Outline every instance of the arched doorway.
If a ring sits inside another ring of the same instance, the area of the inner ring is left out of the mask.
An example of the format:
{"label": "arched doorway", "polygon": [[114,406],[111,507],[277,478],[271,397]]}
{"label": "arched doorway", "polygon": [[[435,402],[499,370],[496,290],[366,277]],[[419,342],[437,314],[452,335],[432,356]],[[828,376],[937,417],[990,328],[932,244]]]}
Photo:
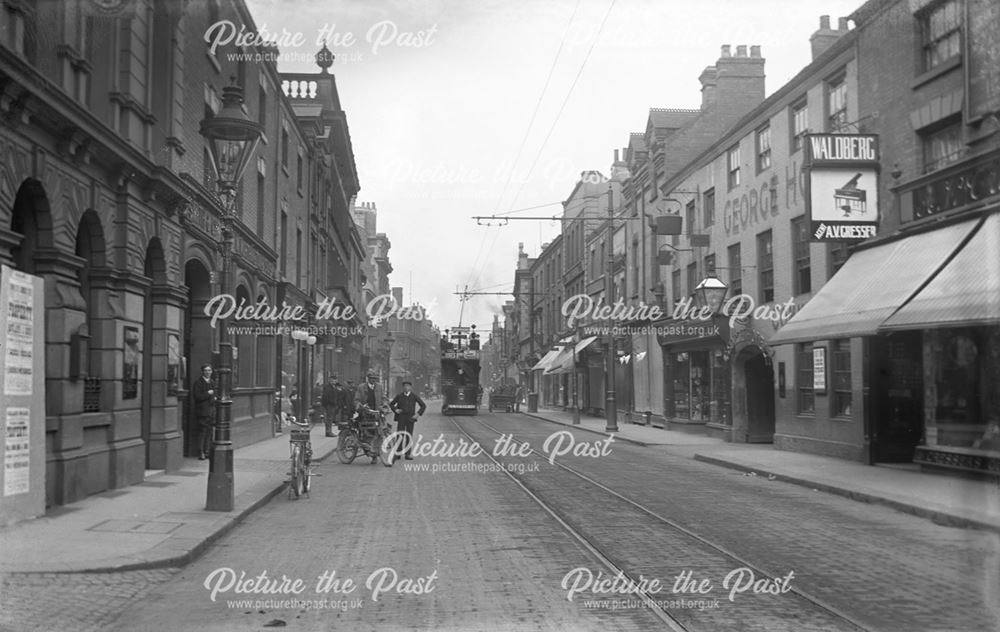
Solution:
{"label": "arched doorway", "polygon": [[772,443],[775,430],[775,396],[773,367],[770,358],[755,346],[745,348],[737,359],[737,364],[742,370],[746,396],[746,442],[751,443]]}
{"label": "arched doorway", "polygon": [[[213,364],[213,339],[210,319],[205,316],[204,308],[211,296],[211,276],[205,264],[200,259],[191,259],[186,262],[184,275],[186,288],[188,292],[188,302],[184,313],[183,336],[183,364],[186,368],[183,383],[188,393],[194,380],[201,376],[201,366],[206,363]],[[197,443],[199,432],[189,398],[181,403],[183,412],[184,454],[189,457],[197,457],[199,452]]]}

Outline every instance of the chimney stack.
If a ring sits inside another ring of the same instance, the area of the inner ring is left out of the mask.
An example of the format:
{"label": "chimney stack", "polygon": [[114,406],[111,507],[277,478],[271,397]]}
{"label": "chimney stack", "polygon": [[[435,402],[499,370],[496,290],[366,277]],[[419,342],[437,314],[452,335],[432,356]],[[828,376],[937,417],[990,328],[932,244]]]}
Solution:
{"label": "chimney stack", "polygon": [[812,57],[814,61],[827,50],[843,35],[848,32],[848,18],[840,18],[838,21],[838,29],[831,29],[830,15],[824,15],[820,17],[820,24],[819,28],[810,38]]}
{"label": "chimney stack", "polygon": [[704,111],[710,109],[716,104],[717,98],[717,70],[715,66],[708,66],[703,71],[699,77],[702,87],[702,99],[701,110]]}
{"label": "chimney stack", "polygon": [[[729,54],[731,49],[730,45],[723,45],[721,56],[715,64],[715,103],[723,105],[752,102],[759,103],[764,99],[765,87],[764,83],[765,75],[764,70],[765,60],[760,54],[760,45],[749,47],[756,55],[747,56],[748,45],[738,45],[736,57]],[[705,99],[706,69],[701,78],[703,86],[703,103]]]}

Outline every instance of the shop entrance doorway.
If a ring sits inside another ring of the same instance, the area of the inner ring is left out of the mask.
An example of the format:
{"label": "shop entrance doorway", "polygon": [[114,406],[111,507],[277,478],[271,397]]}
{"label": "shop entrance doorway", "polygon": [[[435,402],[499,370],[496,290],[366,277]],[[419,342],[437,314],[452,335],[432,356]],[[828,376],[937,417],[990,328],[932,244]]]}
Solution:
{"label": "shop entrance doorway", "polygon": [[747,433],[747,443],[773,443],[775,429],[775,405],[774,376],[772,364],[765,355],[756,348],[750,347],[740,356],[746,387]]}
{"label": "shop entrance doorway", "polygon": [[922,434],[923,400],[922,339],[920,331],[907,331],[872,339],[870,354],[873,363],[872,384],[873,411],[872,458],[874,462],[911,462]]}

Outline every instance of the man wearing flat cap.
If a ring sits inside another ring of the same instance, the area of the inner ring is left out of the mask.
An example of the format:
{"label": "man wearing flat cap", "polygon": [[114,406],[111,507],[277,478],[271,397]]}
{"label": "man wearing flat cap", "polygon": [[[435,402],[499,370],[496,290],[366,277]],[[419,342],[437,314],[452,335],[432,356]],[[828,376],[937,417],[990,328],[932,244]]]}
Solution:
{"label": "man wearing flat cap", "polygon": [[386,399],[382,388],[378,381],[378,374],[373,371],[368,371],[366,383],[359,384],[356,390],[354,398],[355,404],[355,408],[359,408],[363,405],[367,406],[371,409],[375,410],[386,404]]}
{"label": "man wearing flat cap", "polygon": [[426,405],[419,396],[412,392],[412,383],[405,380],[402,384],[403,391],[395,396],[390,403],[390,408],[394,411],[397,424],[396,432],[407,432],[411,438],[407,443],[408,448],[405,454],[405,460],[412,460],[412,437],[416,419],[426,411]]}

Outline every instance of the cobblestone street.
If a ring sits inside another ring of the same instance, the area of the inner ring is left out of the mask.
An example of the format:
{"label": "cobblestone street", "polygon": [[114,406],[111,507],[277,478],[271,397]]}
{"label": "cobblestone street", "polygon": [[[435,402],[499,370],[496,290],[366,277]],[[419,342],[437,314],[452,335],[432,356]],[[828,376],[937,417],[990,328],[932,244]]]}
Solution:
{"label": "cobblestone street", "polygon": [[[600,592],[587,576],[615,577],[603,557],[637,581],[659,579],[663,587],[649,591],[681,629],[694,630],[913,630],[991,630],[997,626],[997,597],[983,589],[997,580],[997,535],[936,525],[924,519],[759,477],[751,477],[670,454],[668,449],[612,443],[602,456],[563,455],[550,464],[542,448],[572,436],[559,426],[512,414],[449,418],[430,413],[417,424],[424,451],[437,453],[387,468],[363,458],[345,466],[332,455],[318,465],[311,497],[292,500],[282,493],[186,568],[115,573],[10,575],[4,579],[4,630],[253,630],[279,626],[292,630],[666,630],[666,624],[633,593]],[[729,594],[723,579],[744,565],[780,578],[793,571],[783,594]],[[513,437],[508,455],[497,460],[559,517],[554,517],[485,455],[469,456],[472,435],[491,455],[498,437],[495,430]],[[283,579],[303,581],[299,592],[280,589]],[[601,439],[579,431],[571,434],[577,444]],[[713,586],[706,595],[691,588],[705,579]],[[677,575],[687,572],[690,585],[678,592]],[[524,441],[538,452],[518,451]],[[327,585],[316,585],[326,572]]]}
{"label": "cobblestone street", "polygon": [[107,629],[130,604],[141,603],[151,592],[175,575],[177,569],[159,569],[116,573],[61,574],[49,573],[32,574],[20,573],[4,576],[0,587],[0,629],[5,632],[75,630],[82,632],[99,632]]}
{"label": "cobblestone street", "polygon": [[0,0],[0,632],[470,631],[475,632],[999,632],[1000,605],[1000,0],[549,0]]}

